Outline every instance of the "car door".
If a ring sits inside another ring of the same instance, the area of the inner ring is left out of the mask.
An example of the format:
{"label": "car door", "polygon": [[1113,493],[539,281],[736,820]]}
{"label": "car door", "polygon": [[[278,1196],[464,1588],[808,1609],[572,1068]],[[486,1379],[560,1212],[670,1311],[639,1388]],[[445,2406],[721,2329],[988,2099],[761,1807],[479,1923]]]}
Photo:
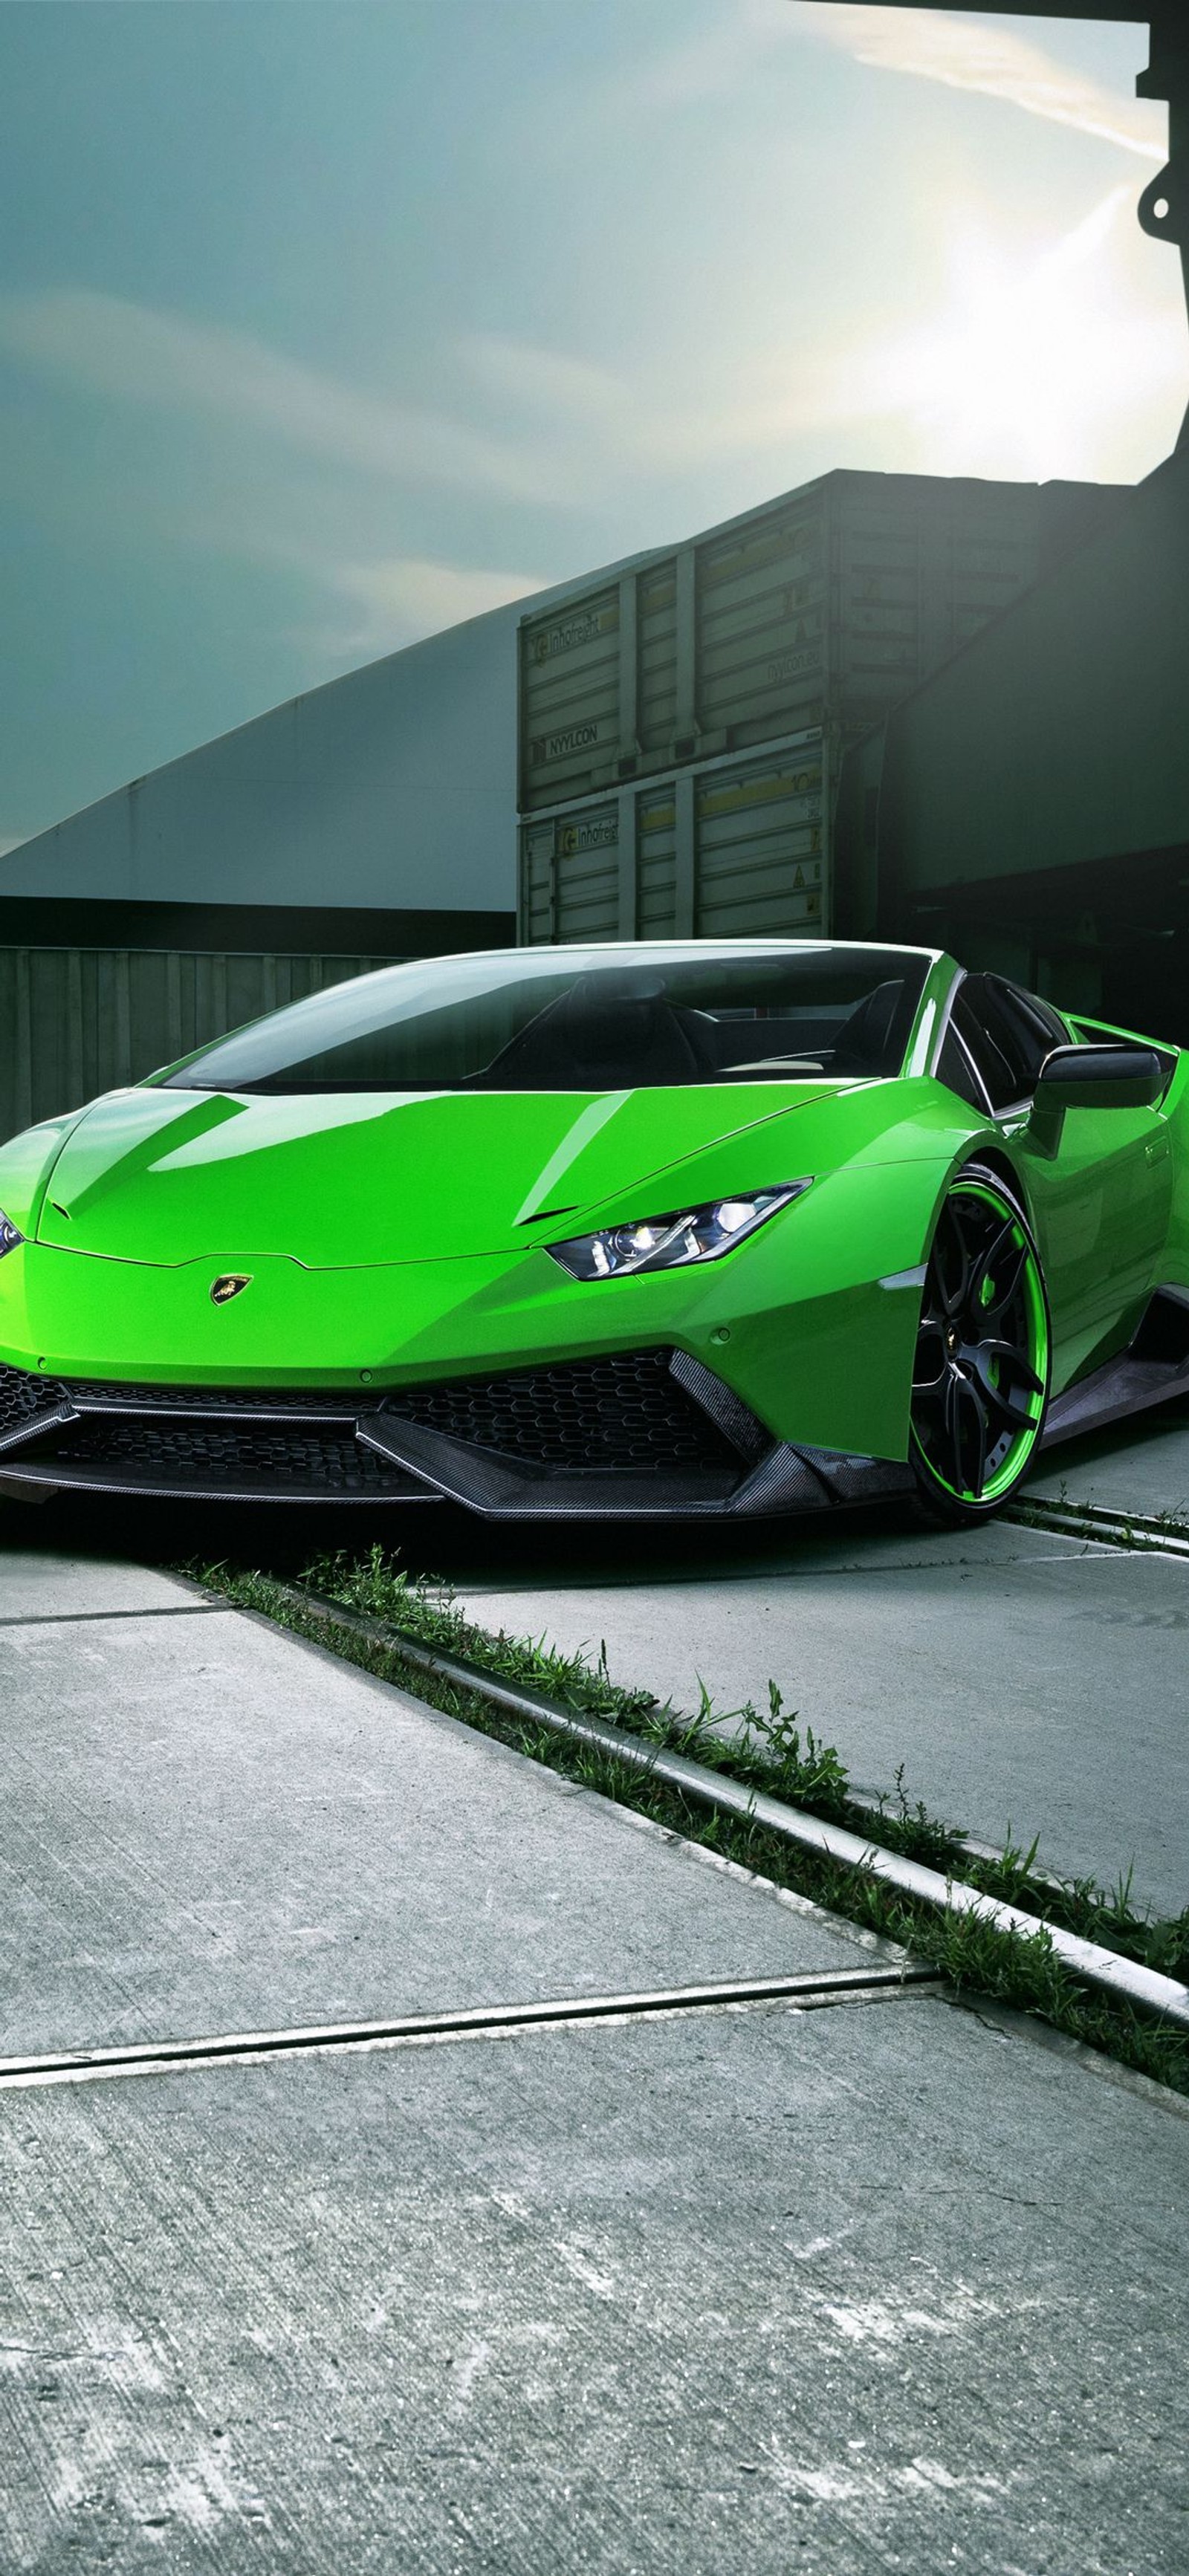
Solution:
{"label": "car door", "polygon": [[986,1088],[995,1116],[1015,1142],[1034,1220],[1049,1292],[1055,1343],[1055,1383],[1063,1384],[1103,1346],[1103,1355],[1132,1329],[1160,1277],[1170,1218],[1173,1170],[1168,1124],[1160,1107],[1067,1111],[1056,1141],[1030,1127],[1032,1095],[1041,1064],[1052,1047],[1069,1043],[1070,1031],[1048,1004],[996,975],[967,976],[954,1000],[953,1023]]}

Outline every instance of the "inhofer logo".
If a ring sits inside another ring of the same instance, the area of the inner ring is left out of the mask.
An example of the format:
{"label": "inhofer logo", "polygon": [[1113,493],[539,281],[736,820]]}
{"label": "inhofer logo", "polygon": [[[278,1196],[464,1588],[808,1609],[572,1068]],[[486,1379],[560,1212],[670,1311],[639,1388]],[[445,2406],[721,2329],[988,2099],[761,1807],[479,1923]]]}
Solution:
{"label": "inhofer logo", "polygon": [[230,1301],[251,1284],[251,1274],[222,1274],[213,1281],[209,1294],[212,1302],[218,1306]]}

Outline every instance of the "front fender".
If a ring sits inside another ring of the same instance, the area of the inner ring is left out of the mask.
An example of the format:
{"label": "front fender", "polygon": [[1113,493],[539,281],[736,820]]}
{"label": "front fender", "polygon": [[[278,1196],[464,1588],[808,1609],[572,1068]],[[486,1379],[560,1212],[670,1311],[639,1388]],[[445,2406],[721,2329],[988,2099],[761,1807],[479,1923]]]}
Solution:
{"label": "front fender", "polygon": [[681,1337],[687,1349],[729,1382],[777,1438],[794,1443],[899,1462],[908,1457],[912,1371],[928,1247],[952,1166],[949,1160],[846,1169],[825,1175],[746,1246],[750,1259],[707,1275]]}

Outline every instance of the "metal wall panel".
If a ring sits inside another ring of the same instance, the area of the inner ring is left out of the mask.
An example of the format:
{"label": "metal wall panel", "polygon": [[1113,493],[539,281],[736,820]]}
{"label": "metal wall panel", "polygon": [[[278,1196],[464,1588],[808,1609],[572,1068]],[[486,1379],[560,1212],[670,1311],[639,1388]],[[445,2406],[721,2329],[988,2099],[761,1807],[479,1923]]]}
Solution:
{"label": "metal wall panel", "polygon": [[[515,867],[517,639],[523,600],[474,618],[315,688],[166,764],[42,832],[0,860],[0,893],[18,897],[291,908],[323,906],[332,874],[334,904],[344,909],[407,910],[429,902],[453,911],[513,910]],[[139,934],[129,931],[48,933],[78,946],[118,944]],[[349,950],[354,938],[315,930],[308,945]],[[165,930],[160,944],[215,946],[218,941]],[[299,948],[305,940],[265,931],[254,945]]]}
{"label": "metal wall panel", "polygon": [[1038,575],[1042,532],[1041,494],[1031,486],[930,483],[891,477],[897,488],[881,498],[862,478],[843,477],[833,497],[830,554],[835,600],[834,699],[842,724],[852,733],[879,721],[887,710],[1007,605]]}
{"label": "metal wall panel", "polygon": [[397,961],[357,957],[226,954],[23,947],[0,949],[0,1138],[168,1064],[253,1018],[323,987]]}
{"label": "metal wall panel", "polygon": [[530,944],[604,939],[821,933],[830,923],[825,741],[819,733],[763,754],[715,760],[607,798],[574,805],[555,817],[530,820],[522,829],[522,937]]}

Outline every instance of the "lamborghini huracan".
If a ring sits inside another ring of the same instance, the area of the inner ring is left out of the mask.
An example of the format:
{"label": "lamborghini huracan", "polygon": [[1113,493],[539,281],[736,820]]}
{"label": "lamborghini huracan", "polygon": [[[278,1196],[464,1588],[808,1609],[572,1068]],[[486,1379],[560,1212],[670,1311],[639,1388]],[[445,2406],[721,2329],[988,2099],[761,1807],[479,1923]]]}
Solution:
{"label": "lamborghini huracan", "polygon": [[753,1517],[912,1490],[943,1519],[978,1520],[1005,1503],[1045,1443],[1189,1386],[1189,1059],[1172,1046],[1064,1014],[1011,981],[919,947],[741,938],[484,952],[395,966],[322,991],[0,1147],[0,1493],[31,1498],[49,1489],[266,1501],[401,1503],[446,1498],[487,1516]]}

